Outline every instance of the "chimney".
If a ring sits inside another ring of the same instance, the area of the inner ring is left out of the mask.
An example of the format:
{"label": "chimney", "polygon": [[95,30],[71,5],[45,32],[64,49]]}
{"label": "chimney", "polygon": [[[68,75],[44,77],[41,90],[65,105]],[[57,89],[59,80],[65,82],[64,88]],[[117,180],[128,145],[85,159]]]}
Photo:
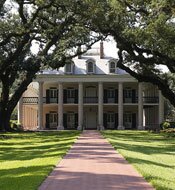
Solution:
{"label": "chimney", "polygon": [[[81,46],[78,46],[77,53],[80,53],[81,51]],[[81,59],[81,54],[79,54],[78,57],[78,59]]]}
{"label": "chimney", "polygon": [[104,52],[103,41],[101,41],[100,44],[100,59],[103,59],[104,57]]}

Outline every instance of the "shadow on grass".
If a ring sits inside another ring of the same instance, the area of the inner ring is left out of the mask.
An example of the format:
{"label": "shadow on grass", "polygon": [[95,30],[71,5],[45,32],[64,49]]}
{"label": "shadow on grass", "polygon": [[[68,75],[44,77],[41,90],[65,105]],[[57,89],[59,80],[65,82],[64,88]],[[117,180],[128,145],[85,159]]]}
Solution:
{"label": "shadow on grass", "polygon": [[54,165],[47,165],[43,166],[38,166],[22,167],[11,169],[6,169],[0,170],[1,176],[1,178],[0,189],[5,190],[23,190],[25,189],[30,190],[37,189],[37,188],[46,177],[46,173],[50,173],[54,167]]}
{"label": "shadow on grass", "polygon": [[1,149],[0,159],[1,161],[6,160],[28,160],[36,158],[45,157],[47,157],[47,153],[61,151],[67,151],[70,147],[74,140],[76,135],[80,133],[72,131],[74,132],[51,132],[23,133],[14,133],[8,134],[11,136],[11,140],[7,139],[0,142],[0,151]]}
{"label": "shadow on grass", "polygon": [[173,157],[175,154],[175,138],[169,138],[163,134],[158,134],[150,133],[146,131],[106,131],[101,133],[107,138],[108,138],[113,147],[123,154],[128,161],[136,166],[139,171],[143,174],[146,180],[153,182],[157,190],[164,190],[173,189],[172,187],[175,185],[174,180],[172,177],[174,173],[175,163]]}
{"label": "shadow on grass", "polygon": [[[53,168],[54,165],[50,165],[49,163],[53,163],[57,164],[56,160],[58,160],[65,155],[70,148],[76,138],[80,132],[74,131],[60,131],[58,132],[43,132],[9,133],[5,133],[2,135],[6,136],[6,135],[10,138],[4,138],[0,143],[0,160],[1,164],[0,169],[0,189],[5,190],[20,190],[29,189],[33,190],[34,188],[37,189],[37,187],[46,176]],[[25,167],[19,167],[14,163],[18,163],[20,165],[28,165]],[[5,166],[2,165],[9,163],[8,168],[4,170]]]}
{"label": "shadow on grass", "polygon": [[[127,190],[131,189],[136,190],[142,190],[151,189],[151,186],[144,184],[143,178],[139,176],[135,176],[120,174],[112,174],[103,172],[96,174],[98,173],[91,171],[92,172],[83,171],[79,172],[73,171],[75,172],[61,170],[61,172],[57,171],[57,173],[55,173],[60,175],[56,178],[53,176],[50,177],[47,182],[48,182],[50,189],[54,189],[54,187],[57,187],[57,190],[71,189],[71,187],[77,187],[77,190],[83,190],[81,189],[88,190],[104,189],[107,190]],[[38,190],[43,190],[46,183],[42,185],[41,186]]]}
{"label": "shadow on grass", "polygon": [[161,154],[159,153],[168,154],[174,152],[175,142],[175,138],[173,139],[166,138],[165,136],[158,134],[149,133],[146,131],[114,131],[116,132],[110,131],[106,131],[102,133],[105,137],[110,139],[111,140],[111,144],[117,149],[123,149],[141,153],[149,155],[154,154]]}

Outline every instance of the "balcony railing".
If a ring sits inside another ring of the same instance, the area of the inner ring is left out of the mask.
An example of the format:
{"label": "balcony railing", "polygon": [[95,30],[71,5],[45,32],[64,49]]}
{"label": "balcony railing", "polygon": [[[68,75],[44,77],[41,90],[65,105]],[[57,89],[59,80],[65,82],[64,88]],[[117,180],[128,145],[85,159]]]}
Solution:
{"label": "balcony railing", "polygon": [[143,97],[143,103],[158,103],[159,101],[159,97],[153,96],[155,97]]}
{"label": "balcony railing", "polygon": [[98,97],[84,97],[84,103],[98,103]]}
{"label": "balcony railing", "polygon": [[[23,103],[26,104],[38,104],[39,100],[39,98],[37,97],[23,97]],[[159,101],[159,97],[143,97],[143,101],[144,105],[146,103],[152,103],[150,104],[158,103]],[[43,97],[43,103],[50,104],[57,104],[58,102],[58,98],[51,98]],[[98,97],[84,97],[84,103],[98,103]],[[124,103],[138,103],[138,97],[125,98],[124,96]],[[77,99],[73,98],[67,98],[65,102],[64,100],[64,103],[67,104],[71,103],[76,104],[78,103]],[[109,99],[108,97],[104,102],[104,103],[118,103],[118,100],[117,101],[117,102],[116,102],[115,98]]]}
{"label": "balcony railing", "polygon": [[118,98],[114,97],[110,98],[112,97],[104,97],[104,103],[118,103]]}
{"label": "balcony railing", "polygon": [[26,104],[38,104],[38,97],[23,97],[23,103]]}
{"label": "balcony railing", "polygon": [[[147,97],[143,97],[143,103],[158,103],[159,101],[159,97],[154,97],[156,96],[152,97],[153,96],[149,97],[145,96]],[[124,99],[124,103],[138,103],[138,97],[130,97],[128,98],[124,97],[123,101]]]}
{"label": "balcony railing", "polygon": [[71,98],[68,98],[64,100],[64,103],[67,104],[77,104],[78,102],[78,98],[73,98],[75,97]]}
{"label": "balcony railing", "polygon": [[127,98],[129,97],[124,97],[123,100],[124,103],[138,103],[138,97],[131,97]]}
{"label": "balcony railing", "polygon": [[46,98],[48,97],[43,97],[43,103],[50,104],[56,103],[57,105],[58,101],[58,98],[56,97],[51,98],[53,97]]}

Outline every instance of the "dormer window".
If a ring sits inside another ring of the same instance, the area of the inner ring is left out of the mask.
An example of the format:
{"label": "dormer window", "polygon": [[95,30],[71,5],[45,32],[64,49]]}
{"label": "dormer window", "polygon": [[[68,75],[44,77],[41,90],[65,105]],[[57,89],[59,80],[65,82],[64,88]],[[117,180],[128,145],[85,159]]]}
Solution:
{"label": "dormer window", "polygon": [[94,74],[95,72],[95,62],[92,60],[88,61],[87,62],[87,74]]}
{"label": "dormer window", "polygon": [[115,60],[110,60],[109,63],[109,73],[116,73],[117,61]]}
{"label": "dormer window", "polygon": [[116,63],[114,62],[110,62],[110,66],[109,70],[110,68],[110,73],[115,73],[116,69]]}
{"label": "dormer window", "polygon": [[73,63],[66,63],[64,67],[64,70],[65,74],[73,74],[73,70],[74,66]]}
{"label": "dormer window", "polygon": [[86,72],[90,73],[94,73],[94,67],[93,69],[94,65],[92,62],[89,62],[87,66],[87,70],[89,70]]}

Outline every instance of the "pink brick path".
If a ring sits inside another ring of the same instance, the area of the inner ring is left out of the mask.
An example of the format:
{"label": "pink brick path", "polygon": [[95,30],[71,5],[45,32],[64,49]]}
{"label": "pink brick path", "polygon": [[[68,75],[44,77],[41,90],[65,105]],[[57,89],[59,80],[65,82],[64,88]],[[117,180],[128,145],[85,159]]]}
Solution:
{"label": "pink brick path", "polygon": [[50,175],[42,184],[39,188],[39,190],[153,190],[153,187],[144,180],[136,171],[121,155],[117,153],[111,145],[102,136],[98,131],[84,131],[83,133],[76,142],[70,150],[68,154],[63,158],[59,164],[53,171]]}

